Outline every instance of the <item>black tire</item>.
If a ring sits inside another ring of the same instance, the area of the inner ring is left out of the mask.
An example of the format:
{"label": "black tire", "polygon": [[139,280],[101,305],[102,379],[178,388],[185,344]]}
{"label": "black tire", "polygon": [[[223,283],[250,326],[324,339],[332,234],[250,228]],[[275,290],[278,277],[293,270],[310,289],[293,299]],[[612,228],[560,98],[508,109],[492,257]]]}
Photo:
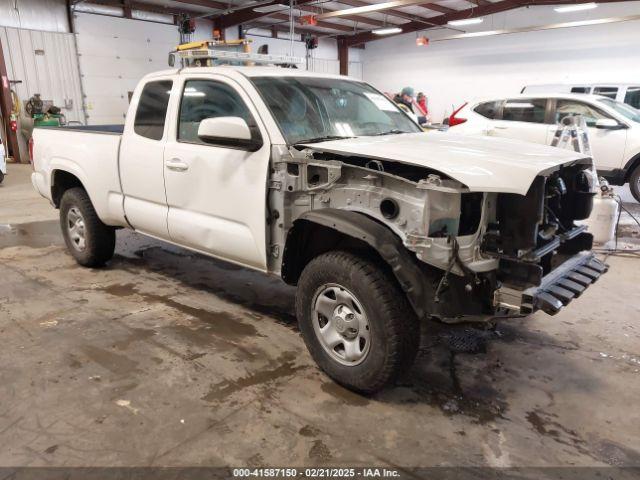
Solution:
{"label": "black tire", "polygon": [[0,183],[1,185],[4,179],[4,173],[0,171]]}
{"label": "black tire", "polygon": [[[76,187],[65,191],[60,201],[60,224],[65,242],[70,253],[80,265],[87,267],[100,267],[112,258],[115,248],[115,228],[106,225],[99,219],[91,202],[84,188]],[[80,214],[83,225],[83,248],[80,248],[78,241],[73,239],[69,224],[69,213],[72,209],[74,216]]]}
{"label": "black tire", "polygon": [[640,165],[638,165],[631,174],[629,178],[629,184],[630,190],[632,194],[636,201],[640,203]]}
{"label": "black tire", "polygon": [[[318,256],[306,266],[299,279],[296,300],[296,311],[302,336],[311,355],[320,368],[336,382],[359,393],[371,394],[391,384],[412,365],[417,353],[420,339],[420,324],[406,297],[390,274],[372,260],[349,252],[335,251]],[[370,343],[368,352],[358,365],[344,365],[332,355],[322,343],[314,328],[314,322],[318,322],[316,327],[321,328],[326,319],[314,311],[314,305],[321,292],[336,285],[354,296],[363,309],[370,327]]]}

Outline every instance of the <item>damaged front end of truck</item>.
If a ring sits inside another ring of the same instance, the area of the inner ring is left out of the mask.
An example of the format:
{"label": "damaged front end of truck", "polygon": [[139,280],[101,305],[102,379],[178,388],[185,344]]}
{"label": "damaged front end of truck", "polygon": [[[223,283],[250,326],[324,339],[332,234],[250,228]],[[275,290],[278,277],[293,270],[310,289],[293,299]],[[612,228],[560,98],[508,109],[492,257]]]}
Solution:
{"label": "damaged front end of truck", "polygon": [[[324,144],[274,148],[269,192],[269,227],[271,231],[271,269],[279,272],[288,283],[294,284],[307,259],[326,248],[356,248],[359,243],[375,250],[381,259],[389,265],[419,316],[436,318],[445,322],[479,321],[528,314],[540,310],[553,315],[579,295],[608,268],[591,253],[592,237],[578,222],[589,217],[598,181],[589,158],[576,158],[541,169],[529,169],[519,188],[528,181],[529,188],[518,194],[515,187],[504,191],[487,181],[496,170],[469,168],[466,177],[453,168],[435,168],[427,162],[405,161],[382,153],[370,154],[363,148],[338,148],[330,142]],[[486,178],[482,185],[475,177]]]}

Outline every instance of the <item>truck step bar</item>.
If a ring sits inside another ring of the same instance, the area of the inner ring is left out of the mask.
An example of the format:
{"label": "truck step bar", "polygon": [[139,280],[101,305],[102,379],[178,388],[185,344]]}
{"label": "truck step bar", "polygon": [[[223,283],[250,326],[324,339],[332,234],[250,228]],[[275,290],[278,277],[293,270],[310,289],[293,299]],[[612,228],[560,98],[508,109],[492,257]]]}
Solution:
{"label": "truck step bar", "polygon": [[603,274],[608,271],[609,266],[599,260],[591,253],[585,253],[572,258],[543,278],[541,285],[524,291],[520,310],[522,314],[529,314],[541,310],[550,315],[555,315],[575,298],[579,297],[583,292]]}

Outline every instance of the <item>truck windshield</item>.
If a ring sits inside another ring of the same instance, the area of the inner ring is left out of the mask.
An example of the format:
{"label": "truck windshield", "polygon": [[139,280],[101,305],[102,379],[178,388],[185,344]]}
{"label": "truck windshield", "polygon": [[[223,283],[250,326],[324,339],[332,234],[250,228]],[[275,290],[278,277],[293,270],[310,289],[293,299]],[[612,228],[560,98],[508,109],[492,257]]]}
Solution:
{"label": "truck windshield", "polygon": [[630,120],[640,123],[640,111],[628,105],[618,101],[605,98],[600,98],[599,102],[613,109],[617,112],[625,117]]}
{"label": "truck windshield", "polygon": [[387,98],[366,84],[352,81],[326,78],[300,77],[253,77],[252,81],[270,110],[289,144],[309,143],[350,137],[421,132],[420,127]]}

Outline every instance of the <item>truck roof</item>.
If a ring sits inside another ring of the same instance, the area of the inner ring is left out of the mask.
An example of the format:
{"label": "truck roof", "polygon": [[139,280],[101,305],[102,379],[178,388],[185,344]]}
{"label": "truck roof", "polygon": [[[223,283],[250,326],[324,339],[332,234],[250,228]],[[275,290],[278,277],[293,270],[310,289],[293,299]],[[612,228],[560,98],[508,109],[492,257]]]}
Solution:
{"label": "truck roof", "polygon": [[350,77],[332,74],[310,72],[300,69],[276,67],[258,66],[242,66],[223,65],[212,67],[191,67],[179,69],[170,69],[154,72],[142,78],[146,79],[169,75],[198,74],[213,74],[238,75],[246,77],[298,77],[327,78],[357,81],[361,80]]}

